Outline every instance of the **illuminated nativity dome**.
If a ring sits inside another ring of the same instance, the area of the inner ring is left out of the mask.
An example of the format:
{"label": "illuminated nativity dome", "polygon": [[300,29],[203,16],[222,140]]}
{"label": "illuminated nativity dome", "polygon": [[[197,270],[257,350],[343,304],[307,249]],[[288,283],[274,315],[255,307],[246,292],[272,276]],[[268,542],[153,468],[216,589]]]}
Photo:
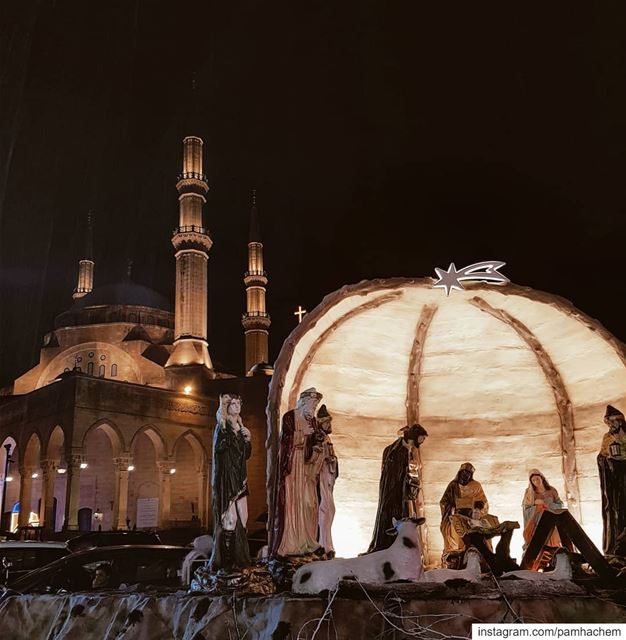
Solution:
{"label": "illuminated nativity dome", "polygon": [[[522,522],[521,504],[530,468],[539,467],[596,544],[601,547],[602,519],[596,457],[605,429],[603,418],[606,404],[626,408],[626,363],[623,345],[599,324],[559,297],[519,286],[466,285],[466,291],[452,291],[448,298],[442,289],[433,289],[433,280],[395,279],[368,281],[343,288],[325,298],[303,321],[286,341],[277,361],[269,396],[270,443],[276,448],[280,416],[295,405],[299,392],[313,385],[324,394],[323,400],[334,417],[332,437],[339,461],[339,477],[335,487],[336,515],[332,529],[338,555],[351,555],[366,550],[371,538],[377,504],[382,451],[395,440],[398,427],[418,421],[430,434],[420,449],[429,562],[438,562],[443,546],[439,500],[464,461],[472,461],[489,501],[491,514]],[[522,530],[516,530],[511,550],[521,558]],[[271,475],[276,453],[269,453]]]}

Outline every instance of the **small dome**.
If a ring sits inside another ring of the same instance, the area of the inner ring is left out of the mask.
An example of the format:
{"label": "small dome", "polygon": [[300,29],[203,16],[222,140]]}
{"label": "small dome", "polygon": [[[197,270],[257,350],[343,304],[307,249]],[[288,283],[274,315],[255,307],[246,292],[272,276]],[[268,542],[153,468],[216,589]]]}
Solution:
{"label": "small dome", "polygon": [[172,312],[172,306],[165,296],[149,288],[130,281],[104,285],[96,288],[88,294],[75,300],[69,311],[75,311],[94,306],[111,305],[127,305],[142,306]]}
{"label": "small dome", "polygon": [[274,372],[274,367],[266,362],[261,362],[256,364],[250,369],[249,374],[252,376],[272,376]]}

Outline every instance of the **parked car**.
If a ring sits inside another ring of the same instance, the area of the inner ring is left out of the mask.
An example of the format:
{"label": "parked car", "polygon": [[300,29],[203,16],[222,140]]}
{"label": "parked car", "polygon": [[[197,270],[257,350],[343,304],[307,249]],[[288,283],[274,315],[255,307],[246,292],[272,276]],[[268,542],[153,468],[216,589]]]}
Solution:
{"label": "parked car", "polygon": [[76,536],[70,539],[66,542],[66,546],[71,552],[75,552],[100,547],[105,547],[125,545],[159,545],[163,544],[158,534],[154,532],[144,531],[132,531],[120,530],[118,531],[95,531]]}
{"label": "parked car", "polygon": [[46,565],[71,553],[63,542],[10,541],[0,542],[0,584],[11,585],[14,581],[27,573]]}
{"label": "parked car", "polygon": [[46,593],[127,589],[134,590],[138,588],[157,587],[175,588],[181,586],[181,570],[184,557],[189,552],[189,548],[160,545],[130,545],[126,546],[99,547],[71,554],[33,571],[14,581],[11,585],[12,591],[20,593]]}

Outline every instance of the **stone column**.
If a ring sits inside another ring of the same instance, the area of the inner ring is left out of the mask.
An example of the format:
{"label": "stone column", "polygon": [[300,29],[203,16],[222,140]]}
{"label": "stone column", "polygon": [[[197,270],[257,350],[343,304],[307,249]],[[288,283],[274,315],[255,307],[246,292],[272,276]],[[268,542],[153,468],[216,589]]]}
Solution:
{"label": "stone column", "polygon": [[35,470],[31,467],[27,467],[19,466],[20,480],[20,496],[19,494],[20,509],[18,519],[18,526],[20,527],[28,525],[32,500],[32,474]]}
{"label": "stone column", "polygon": [[55,527],[54,516],[54,490],[56,471],[58,467],[58,461],[54,460],[42,460],[41,464],[42,474],[42,491],[39,518],[41,523],[47,530],[54,531]]}
{"label": "stone column", "polygon": [[202,464],[197,467],[198,485],[198,513],[197,515],[203,527],[208,526],[208,469],[206,464]]}
{"label": "stone column", "polygon": [[65,516],[64,529],[71,530],[78,530],[78,515],[80,496],[80,479],[81,471],[80,466],[83,461],[83,456],[79,452],[68,457],[67,464],[67,482],[66,495]]}
{"label": "stone column", "polygon": [[131,463],[131,458],[127,454],[113,459],[115,470],[115,482],[114,499],[112,519],[112,528],[125,530],[127,526],[126,522],[128,505],[128,486],[129,474],[128,467]]}
{"label": "stone column", "polygon": [[171,509],[171,469],[175,467],[173,460],[158,460],[157,464],[159,471],[160,501],[159,499],[159,526],[164,529],[169,525]]}

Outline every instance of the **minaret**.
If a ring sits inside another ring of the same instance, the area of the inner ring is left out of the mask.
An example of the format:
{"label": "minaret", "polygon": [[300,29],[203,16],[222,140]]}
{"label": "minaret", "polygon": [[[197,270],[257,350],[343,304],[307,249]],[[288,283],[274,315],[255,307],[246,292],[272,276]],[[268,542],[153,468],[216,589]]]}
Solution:
{"label": "minaret", "polygon": [[207,333],[207,291],[208,253],[212,245],[212,241],[202,221],[202,211],[209,188],[203,171],[202,148],[203,142],[201,138],[194,136],[186,136],[183,142],[183,171],[178,177],[177,188],[179,195],[179,226],[174,229],[172,243],[176,251],[175,342],[173,350],[165,367],[195,365],[199,365],[212,371],[212,363],[208,352]]}
{"label": "minaret", "polygon": [[77,285],[72,296],[75,299],[81,298],[91,292],[93,288],[93,273],[94,269],[93,250],[93,240],[92,217],[91,211],[89,211],[87,217],[87,225],[85,239],[85,246],[83,252],[83,257],[79,260],[79,265]]}
{"label": "minaret", "polygon": [[263,262],[263,245],[261,240],[260,229],[256,204],[256,190],[253,190],[248,247],[248,270],[244,275],[244,281],[246,288],[247,310],[242,317],[242,324],[245,330],[245,369],[247,375],[252,375],[250,370],[255,365],[262,362],[268,363],[268,330],[271,323],[269,315],[266,310],[266,286],[268,281]]}

